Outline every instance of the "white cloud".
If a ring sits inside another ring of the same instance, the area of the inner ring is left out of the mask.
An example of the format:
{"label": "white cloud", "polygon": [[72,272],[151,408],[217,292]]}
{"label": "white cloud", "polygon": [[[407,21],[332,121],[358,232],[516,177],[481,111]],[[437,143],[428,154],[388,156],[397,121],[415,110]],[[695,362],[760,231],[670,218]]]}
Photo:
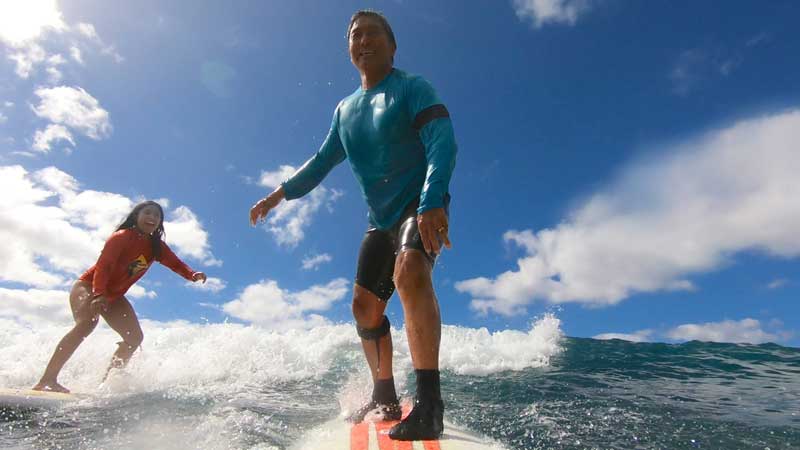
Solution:
{"label": "white cloud", "polygon": [[776,279],[767,284],[767,288],[772,290],[777,289],[778,289],[787,285],[789,281],[789,280],[782,278],[778,279]]}
{"label": "white cloud", "polygon": [[76,46],[72,46],[69,50],[71,58],[81,65],[85,64],[84,63],[81,50]]}
{"label": "white cloud", "polygon": [[258,283],[247,286],[237,299],[224,304],[222,308],[224,312],[239,319],[275,329],[308,328],[316,327],[327,323],[326,318],[312,312],[328,310],[335,302],[344,298],[348,291],[349,282],[343,278],[337,278],[325,285],[316,285],[300,292],[293,292],[280,288],[275,280],[264,280]]}
{"label": "white cloud", "polygon": [[100,39],[93,25],[88,23],[78,23],[75,28],[82,35],[90,39],[94,39],[95,40]]}
{"label": "white cloud", "polygon": [[121,63],[124,61],[124,57],[123,57],[116,51],[115,47],[111,45],[107,45],[102,48],[101,53],[108,55],[117,63]]}
{"label": "white cloud", "polygon": [[191,288],[202,291],[206,291],[214,293],[218,293],[226,288],[227,284],[224,280],[214,277],[207,277],[206,283],[198,282],[186,282],[186,285]]}
{"label": "white cloud", "polygon": [[66,290],[14,289],[8,289],[0,287],[0,316],[22,321],[35,326],[49,323],[68,324],[73,322],[69,307],[69,294]]}
{"label": "white cloud", "polygon": [[137,284],[133,284],[126,294],[126,297],[135,298],[148,298],[152,299],[157,297],[157,293],[154,291],[148,291],[143,287]]}
{"label": "white cloud", "polygon": [[574,25],[580,15],[588,11],[594,1],[588,0],[513,0],[513,7],[518,17],[522,20],[530,20],[535,27],[539,28],[548,23]]}
{"label": "white cloud", "polygon": [[61,54],[55,54],[49,57],[48,56],[47,62],[49,65],[54,66],[65,65],[66,61]]}
{"label": "white cloud", "polygon": [[110,135],[112,129],[107,111],[101,107],[97,100],[80,87],[76,88],[65,86],[60,86],[52,88],[39,88],[34,92],[40,99],[39,105],[32,108],[34,112],[39,117],[47,119],[56,124],[64,125],[75,130],[92,139],[99,140]]}
{"label": "white cloud", "polygon": [[34,140],[33,149],[40,152],[49,152],[51,148],[51,143],[61,140],[68,141],[71,145],[75,146],[75,142],[71,134],[64,125],[51,124],[46,127],[46,130],[37,130],[34,136]]}
{"label": "white cloud", "polygon": [[713,322],[698,324],[686,324],[678,326],[667,332],[667,336],[673,340],[680,341],[697,340],[701,341],[757,344],[785,340],[781,335],[767,332],[762,329],[760,321],[750,318],[739,321],[726,320],[721,322]]}
{"label": "white cloud", "polygon": [[305,270],[309,270],[318,268],[322,264],[332,261],[332,256],[326,253],[324,253],[311,256],[311,255],[305,257],[302,261],[302,268]]}
{"label": "white cloud", "polygon": [[[31,173],[20,166],[0,166],[0,190],[8,194],[0,197],[0,255],[0,282],[17,283],[32,287],[50,289],[64,287],[95,262],[106,239],[133,207],[134,201],[119,194],[89,190],[81,190],[78,180],[53,166]],[[180,218],[192,217],[193,221],[184,220],[172,236],[176,237],[184,233],[202,242],[192,242],[189,246],[175,245],[175,250],[182,257],[193,258],[210,254],[202,225],[188,208],[182,206],[176,215]],[[155,292],[137,288],[132,291],[132,296],[154,297]]]}
{"label": "white cloud", "polygon": [[270,188],[276,188],[284,181],[291,177],[296,171],[295,167],[288,165],[281,165],[278,170],[272,172],[262,171],[259,181],[259,185]]}
{"label": "white cloud", "polygon": [[189,256],[199,261],[206,266],[222,266],[222,261],[216,259],[210,251],[210,245],[208,239],[208,234],[205,230],[195,214],[187,206],[180,206],[171,213],[169,221],[165,221],[165,229],[167,233],[169,245],[175,247],[179,253]]}
{"label": "white cloud", "polygon": [[0,124],[7,122],[8,118],[9,117],[5,116],[1,111],[0,114]]}
{"label": "white cloud", "polygon": [[[343,194],[335,189],[330,190],[321,184],[303,198],[283,202],[268,215],[264,228],[271,232],[278,244],[293,247],[305,238],[305,230],[312,222],[314,216],[323,205],[330,208],[333,202]],[[274,189],[294,173],[296,168],[283,164],[277,171],[269,172],[262,172],[259,183],[262,186]]]}
{"label": "white cloud", "polygon": [[633,333],[628,334],[622,333],[605,333],[594,336],[594,339],[606,340],[615,339],[619,339],[628,341],[633,342],[648,342],[653,334],[653,331],[649,329],[644,330],[640,330]]}
{"label": "white cloud", "polygon": [[[56,47],[69,52],[73,60],[83,65],[83,59],[80,48],[84,42],[89,42],[102,53],[110,56],[118,63],[124,60],[112,45],[107,44],[100,38],[92,24],[80,23],[71,27],[63,21],[61,13],[55,0],[32,0],[18,1],[8,0],[0,2],[0,44],[5,44],[7,57],[16,63],[15,71],[20,78],[27,79],[35,72],[37,66],[46,61],[49,65],[46,70],[49,82],[53,84],[59,82],[63,77],[63,73],[55,66],[67,63],[60,55],[48,56],[43,47],[45,43],[48,48]],[[49,35],[66,33],[70,35],[69,39],[51,39]]]}
{"label": "white cloud", "polygon": [[526,254],[517,261],[517,267],[493,278],[481,277],[455,283],[456,288],[473,296],[471,308],[484,313],[492,311],[507,315],[518,313],[536,299],[554,303],[577,302],[595,305],[613,305],[635,293],[691,288],[690,275],[714,270],[729,262],[738,251],[753,250],[787,258],[800,256],[800,241],[796,239],[796,230],[800,229],[800,180],[796,175],[800,170],[797,145],[800,140],[800,110],[742,121],[698,139],[667,149],[660,158],[632,167],[612,186],[592,196],[556,227],[535,233],[530,230],[505,232],[504,239],[521,247]]}
{"label": "white cloud", "polygon": [[26,0],[22,1],[0,1],[0,41],[11,47],[20,47],[39,38],[46,30],[62,31],[66,28],[55,0]]}
{"label": "white cloud", "polygon": [[30,75],[36,65],[46,60],[46,53],[42,47],[37,44],[32,43],[24,47],[10,51],[8,56],[11,60],[16,62],[16,66],[15,71],[20,78],[27,79]]}
{"label": "white cloud", "polygon": [[49,67],[45,70],[48,75],[48,81],[53,84],[58,83],[63,78],[63,74],[57,68],[53,67]]}

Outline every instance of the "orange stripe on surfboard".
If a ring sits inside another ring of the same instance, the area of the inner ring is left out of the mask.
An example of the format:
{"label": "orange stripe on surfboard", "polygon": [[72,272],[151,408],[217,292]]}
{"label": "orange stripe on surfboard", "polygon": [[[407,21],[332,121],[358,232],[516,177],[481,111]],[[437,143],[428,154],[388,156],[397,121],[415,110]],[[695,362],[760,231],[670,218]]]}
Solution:
{"label": "orange stripe on surfboard", "polygon": [[350,450],[367,450],[369,442],[369,423],[365,422],[361,422],[351,428],[350,439]]}
{"label": "orange stripe on surfboard", "polygon": [[422,441],[424,446],[424,450],[440,450],[439,440],[424,440],[426,441]]}

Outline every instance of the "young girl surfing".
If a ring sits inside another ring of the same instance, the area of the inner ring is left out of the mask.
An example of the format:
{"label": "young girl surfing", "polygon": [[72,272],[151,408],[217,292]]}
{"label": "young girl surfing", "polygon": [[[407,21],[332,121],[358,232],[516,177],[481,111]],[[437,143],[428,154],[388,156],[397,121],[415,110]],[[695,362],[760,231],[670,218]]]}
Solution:
{"label": "young girl surfing", "polygon": [[164,232],[162,207],[154,201],[146,201],[136,205],[107,241],[95,265],[90,268],[76,281],[71,290],[69,299],[75,325],[59,342],[40,381],[31,389],[66,393],[70,391],[56,382],[59,372],[80,344],[96,328],[99,314],[124,340],[119,343],[106,374],[113,368],[120,368],[126,364],[143,340],[143,334],[137,317],[125,294],[130,287],[143,276],[155,260],[190,281],[207,281],[204,272],[195,272],[176,256],[162,240]]}

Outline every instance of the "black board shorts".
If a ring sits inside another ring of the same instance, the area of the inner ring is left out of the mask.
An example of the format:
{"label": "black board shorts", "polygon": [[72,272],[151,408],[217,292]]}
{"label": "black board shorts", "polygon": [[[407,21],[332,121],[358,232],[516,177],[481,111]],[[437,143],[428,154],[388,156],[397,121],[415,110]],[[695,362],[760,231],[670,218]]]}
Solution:
{"label": "black board shorts", "polygon": [[[395,289],[393,274],[396,257],[402,252],[409,249],[419,250],[426,256],[432,271],[437,255],[431,255],[425,251],[418,229],[417,219],[417,210],[420,200],[414,200],[407,206],[397,223],[388,229],[383,230],[372,227],[366,231],[360,248],[355,283],[373,293],[383,302],[388,302]],[[449,195],[445,196],[445,213],[449,211]]]}

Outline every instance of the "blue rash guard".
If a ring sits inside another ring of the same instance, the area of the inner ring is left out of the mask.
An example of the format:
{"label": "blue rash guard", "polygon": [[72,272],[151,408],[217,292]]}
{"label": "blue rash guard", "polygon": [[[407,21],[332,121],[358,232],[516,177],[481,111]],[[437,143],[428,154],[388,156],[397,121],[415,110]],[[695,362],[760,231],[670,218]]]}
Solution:
{"label": "blue rash guard", "polygon": [[330,130],[319,151],[282,185],[287,200],[300,198],[316,187],[335,166],[347,158],[358,181],[369,210],[370,225],[380,229],[390,229],[400,218],[405,208],[415,199],[419,199],[418,213],[435,208],[444,207],[457,149],[449,114],[432,87],[424,78],[395,69],[373,89],[365,90],[360,88],[339,103],[334,113]]}

